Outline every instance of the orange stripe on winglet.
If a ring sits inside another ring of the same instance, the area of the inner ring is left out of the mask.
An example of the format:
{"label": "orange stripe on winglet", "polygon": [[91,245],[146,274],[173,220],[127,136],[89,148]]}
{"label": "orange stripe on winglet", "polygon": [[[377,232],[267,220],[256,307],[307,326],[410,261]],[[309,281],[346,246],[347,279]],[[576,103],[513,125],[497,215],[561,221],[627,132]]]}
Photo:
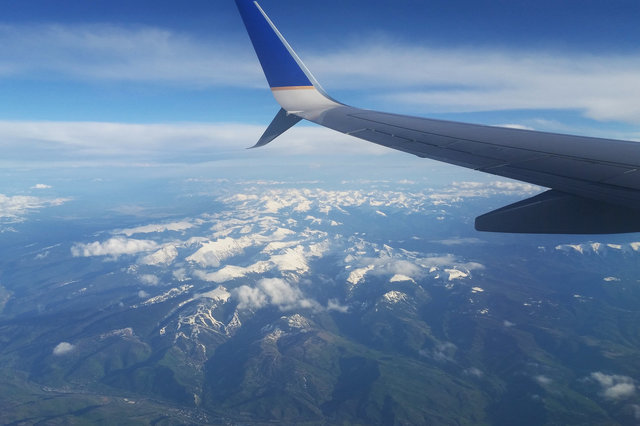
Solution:
{"label": "orange stripe on winglet", "polygon": [[272,92],[273,91],[286,90],[306,90],[315,89],[315,87],[313,86],[285,86],[281,87],[271,87]]}

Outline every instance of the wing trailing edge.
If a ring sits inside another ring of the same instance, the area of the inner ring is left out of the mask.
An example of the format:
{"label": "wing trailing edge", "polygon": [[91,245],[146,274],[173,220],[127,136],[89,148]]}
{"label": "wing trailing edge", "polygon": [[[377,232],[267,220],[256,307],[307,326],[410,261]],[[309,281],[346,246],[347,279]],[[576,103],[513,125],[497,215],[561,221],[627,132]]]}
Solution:
{"label": "wing trailing edge", "polygon": [[551,190],[478,217],[475,224],[476,230],[516,233],[586,234],[640,232],[640,181],[640,143],[635,142],[504,128],[399,115],[361,109],[345,105],[331,98],[322,88],[257,2],[250,0],[235,0],[273,95],[282,108],[254,147],[264,146],[303,119],[364,140],[425,158],[429,158],[545,187]]}

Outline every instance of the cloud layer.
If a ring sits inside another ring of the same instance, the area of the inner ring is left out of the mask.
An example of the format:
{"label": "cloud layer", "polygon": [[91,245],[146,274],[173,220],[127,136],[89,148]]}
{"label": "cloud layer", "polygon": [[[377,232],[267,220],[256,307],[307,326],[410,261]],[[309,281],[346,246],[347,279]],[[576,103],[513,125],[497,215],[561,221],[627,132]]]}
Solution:
{"label": "cloud layer", "polygon": [[[640,74],[640,53],[612,54],[603,57],[580,51],[517,50],[513,48],[478,47],[458,47],[438,48],[396,43],[377,37],[370,37],[368,43],[355,43],[328,54],[300,50],[305,61],[327,87],[367,90],[374,89],[387,101],[416,105],[425,111],[456,112],[522,109],[566,109],[582,111],[585,116],[599,120],[612,120],[640,123]],[[263,87],[263,78],[256,60],[246,43],[199,40],[192,36],[161,28],[147,27],[128,27],[95,24],[91,25],[0,25],[0,44],[5,46],[0,63],[0,78],[46,76],[50,78],[79,79],[83,81],[115,81],[170,84],[186,87]]]}
{"label": "cloud layer", "polygon": [[[0,148],[5,154],[5,159],[46,159],[47,163],[54,161],[77,161],[110,159],[121,162],[135,162],[145,164],[156,162],[197,162],[217,160],[233,157],[249,158],[253,155],[261,155],[244,149],[255,143],[264,130],[265,126],[226,123],[210,124],[192,123],[170,124],[134,124],[99,122],[0,121]],[[267,147],[271,156],[322,155],[329,153],[368,155],[388,154],[391,150],[319,127],[300,126],[290,130],[279,138],[277,143]],[[24,151],[25,146],[31,147],[28,152]]]}
{"label": "cloud layer", "polygon": [[640,76],[636,71],[640,66],[640,54],[620,56],[613,55],[603,58],[580,52],[562,52],[499,50],[494,48],[456,48],[441,49],[383,43],[377,44],[352,46],[340,52],[313,58],[310,66],[320,75],[327,76],[329,81],[339,86],[366,88],[379,86],[386,91],[385,98],[400,103],[418,104],[432,111],[457,112],[523,109],[567,109],[584,111],[586,116],[598,120],[616,120],[634,123],[640,122],[640,106],[637,101],[640,96]]}
{"label": "cloud layer", "polygon": [[249,49],[240,49],[228,43],[216,42],[201,42],[187,35],[152,27],[127,27],[103,24],[83,25],[36,24],[32,25],[0,25],[0,44],[4,45],[0,68],[0,77],[29,76],[47,74],[51,77],[61,77],[88,80],[104,80],[169,83],[190,86],[244,85],[261,83],[259,69]]}

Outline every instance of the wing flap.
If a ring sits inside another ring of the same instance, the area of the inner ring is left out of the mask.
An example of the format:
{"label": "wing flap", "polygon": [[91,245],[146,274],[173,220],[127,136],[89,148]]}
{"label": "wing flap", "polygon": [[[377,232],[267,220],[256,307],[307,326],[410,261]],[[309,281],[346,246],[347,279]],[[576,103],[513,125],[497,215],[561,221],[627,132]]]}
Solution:
{"label": "wing flap", "polygon": [[516,233],[575,234],[602,234],[636,232],[640,231],[640,218],[636,210],[583,198],[553,190],[549,190],[533,197],[501,208],[478,217],[475,222],[475,229],[482,231]]}

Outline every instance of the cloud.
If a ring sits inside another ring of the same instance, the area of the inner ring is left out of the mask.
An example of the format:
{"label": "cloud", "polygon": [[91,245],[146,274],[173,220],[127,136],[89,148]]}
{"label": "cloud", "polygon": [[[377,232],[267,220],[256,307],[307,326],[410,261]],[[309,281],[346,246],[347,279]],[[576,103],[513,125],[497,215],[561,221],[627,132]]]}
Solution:
{"label": "cloud", "polygon": [[152,286],[158,285],[159,281],[159,279],[156,275],[150,274],[144,274],[139,276],[140,281],[144,284]]}
{"label": "cloud", "polygon": [[61,198],[49,199],[31,196],[8,196],[0,193],[0,221],[7,223],[12,223],[24,221],[24,216],[31,211],[46,207],[50,207],[62,205],[70,199]]}
{"label": "cloud", "polygon": [[327,305],[327,310],[330,311],[334,311],[342,313],[346,313],[349,311],[349,307],[345,305],[343,305],[336,299],[329,299]]}
{"label": "cloud", "polygon": [[450,246],[465,245],[482,244],[486,242],[476,237],[469,238],[455,237],[451,238],[442,240],[434,241],[435,242],[443,245]]}
{"label": "cloud", "polygon": [[484,376],[484,372],[481,370],[475,367],[473,367],[463,370],[463,373],[472,376],[479,378],[480,378]]}
{"label": "cloud", "polygon": [[629,398],[636,392],[636,386],[634,381],[631,377],[619,375],[610,375],[600,372],[593,372],[589,377],[600,385],[602,394],[605,398],[615,400]]}
{"label": "cloud", "polygon": [[31,187],[31,189],[48,189],[52,188],[52,186],[45,184],[39,183]]}
{"label": "cloud", "polygon": [[291,305],[302,299],[302,295],[299,289],[293,287],[287,282],[282,279],[276,278],[271,278],[269,279],[263,279],[259,281],[258,286],[269,298],[272,303],[278,305]]}
{"label": "cloud", "polygon": [[70,343],[66,342],[60,342],[59,344],[55,346],[52,353],[57,356],[64,355],[68,353],[69,353],[75,349],[75,346]]}
{"label": "cloud", "polygon": [[74,244],[71,248],[71,252],[74,257],[108,256],[116,258],[122,255],[132,255],[141,252],[145,252],[157,249],[157,244],[153,241],[147,240],[129,239],[122,237],[115,237],[103,242],[81,243]]}
{"label": "cloud", "polygon": [[279,278],[266,278],[259,280],[255,288],[244,285],[234,290],[234,296],[239,302],[238,309],[259,309],[268,305],[272,305],[277,306],[280,310],[285,311],[296,309],[320,309],[320,305],[316,302],[305,297],[299,288],[293,286],[288,282]]}
{"label": "cloud", "polygon": [[640,65],[640,54],[634,54],[597,56],[587,53],[534,50],[530,51],[479,47],[467,48],[434,48],[395,44],[378,40],[368,45],[355,44],[335,53],[314,56],[307,62],[317,76],[337,87],[360,88],[379,87],[386,92],[383,100],[419,105],[431,111],[461,112],[518,109],[566,109],[583,111],[585,116],[600,120],[615,120],[636,123],[640,122],[640,106],[637,101],[640,96],[640,75],[636,72]]}
{"label": "cloud", "polygon": [[640,405],[636,404],[632,404],[631,407],[630,407],[636,420],[640,420]]}
{"label": "cloud", "polygon": [[549,385],[552,383],[552,379],[546,376],[542,375],[538,375],[534,377],[534,380],[539,384],[543,386]]}
{"label": "cloud", "polygon": [[503,127],[515,129],[524,130],[535,130],[535,129],[531,127],[513,123],[507,123],[505,124],[499,124],[495,126],[498,127]]}
{"label": "cloud", "polygon": [[456,345],[450,342],[445,342],[441,343],[438,343],[434,349],[432,353],[433,359],[440,362],[449,361],[453,361],[453,358],[457,349]]}
{"label": "cloud", "polygon": [[373,272],[377,274],[401,275],[413,278],[419,277],[423,275],[423,271],[421,267],[410,261],[401,259],[384,257],[374,260],[376,268]]}
{"label": "cloud", "polygon": [[38,145],[46,152],[54,151],[55,158],[78,159],[88,157],[125,157],[154,159],[163,152],[169,155],[178,154],[186,149],[191,155],[195,151],[210,149],[213,145],[219,149],[223,147],[238,146],[238,141],[254,139],[259,130],[258,126],[220,124],[133,124],[98,122],[58,122],[0,121],[0,146],[8,149],[27,144],[31,146]]}
{"label": "cloud", "polygon": [[[154,124],[140,124],[107,122],[0,121],[0,149],[4,150],[4,160],[15,159],[26,161],[58,161],[75,162],[92,160],[104,165],[105,161],[146,166],[156,163],[189,163],[238,158],[251,160],[253,156],[263,159],[264,151],[254,152],[244,149],[257,141],[266,126],[231,123],[204,124],[200,123]],[[327,155],[327,152],[349,155],[388,155],[391,151],[386,148],[352,138],[318,126],[297,126],[281,136],[277,143],[267,146],[270,156]]]}
{"label": "cloud", "polygon": [[260,309],[268,304],[267,295],[259,289],[250,287],[246,285],[243,285],[233,291],[234,296],[239,301],[238,308],[241,309]]}
{"label": "cloud", "polygon": [[[438,48],[396,43],[378,38],[366,43],[353,43],[331,53],[303,52],[305,61],[320,79],[330,87],[367,90],[373,88],[382,92],[381,101],[417,105],[432,111],[481,111],[515,109],[566,109],[583,111],[585,117],[640,123],[640,74],[640,54],[596,56],[590,53],[542,50],[530,50],[474,46]],[[76,25],[47,24],[0,25],[0,44],[4,47],[0,67],[0,78],[45,76],[49,78],[76,79],[91,81],[125,81],[168,84],[199,88],[217,86],[262,87],[262,77],[259,65],[245,42],[202,40],[185,33],[149,26],[125,26],[98,24]]]}
{"label": "cloud", "polygon": [[245,45],[241,48],[227,41],[200,41],[187,35],[164,29],[144,26],[128,27],[101,24],[79,25],[0,25],[0,44],[4,46],[0,67],[0,77],[20,77],[46,75],[50,78],[66,78],[109,81],[157,82],[177,84],[192,87],[227,85],[242,86],[257,85],[261,77],[259,65]]}

